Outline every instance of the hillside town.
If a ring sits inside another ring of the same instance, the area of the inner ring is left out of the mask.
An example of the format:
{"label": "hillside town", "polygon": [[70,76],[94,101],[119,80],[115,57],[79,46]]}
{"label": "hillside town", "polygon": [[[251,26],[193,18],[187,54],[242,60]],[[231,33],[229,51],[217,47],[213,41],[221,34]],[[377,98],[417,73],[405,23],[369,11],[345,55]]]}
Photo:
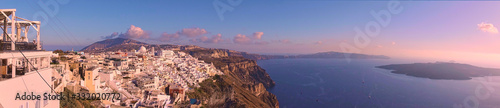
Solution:
{"label": "hillside town", "polygon": [[[181,102],[190,101],[194,106],[200,102],[185,95],[186,92],[196,87],[199,87],[198,83],[212,76],[224,74],[215,68],[213,64],[209,64],[190,55],[183,52],[175,52],[172,50],[159,49],[156,52],[154,48],[148,50],[143,45],[140,49],[128,52],[124,51],[110,52],[91,54],[86,54],[83,52],[72,52],[70,51],[53,55],[52,58],[65,58],[63,59],[53,59],[51,66],[57,70],[58,74],[54,74],[54,78],[58,83],[56,91],[62,91],[64,87],[70,88],[71,91],[77,91],[88,90],[89,93],[110,93],[117,92],[121,94],[121,98],[117,100],[102,100],[102,106],[128,106],[135,107],[139,106],[146,107],[172,107]],[[82,78],[74,78],[80,76]]]}

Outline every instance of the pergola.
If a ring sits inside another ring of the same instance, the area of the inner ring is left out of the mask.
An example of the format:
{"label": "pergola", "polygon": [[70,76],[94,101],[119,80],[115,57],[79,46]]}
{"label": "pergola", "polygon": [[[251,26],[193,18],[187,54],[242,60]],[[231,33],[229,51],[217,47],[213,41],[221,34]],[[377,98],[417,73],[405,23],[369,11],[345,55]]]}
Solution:
{"label": "pergola", "polygon": [[[15,16],[16,9],[0,9],[0,28],[2,29],[2,33],[0,33],[2,37],[1,39],[1,43],[3,46],[7,46],[9,42],[10,43],[10,50],[14,50],[16,49],[16,45],[35,45],[35,49],[30,49],[30,47],[26,47],[26,46],[19,48],[26,48],[22,50],[41,50],[40,39],[40,21],[32,21],[22,18]],[[33,28],[37,31],[36,38],[37,39],[32,42],[29,42],[28,37],[28,32],[31,26]],[[2,50],[9,49],[9,48],[6,48],[2,47]],[[23,44],[18,44],[18,43],[22,43]]]}

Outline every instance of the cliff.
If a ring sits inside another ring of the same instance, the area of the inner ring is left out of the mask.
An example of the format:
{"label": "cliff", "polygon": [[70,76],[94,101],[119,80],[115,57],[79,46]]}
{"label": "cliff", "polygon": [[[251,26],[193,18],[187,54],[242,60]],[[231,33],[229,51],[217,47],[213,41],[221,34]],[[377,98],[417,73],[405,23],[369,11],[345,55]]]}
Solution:
{"label": "cliff", "polygon": [[232,50],[210,49],[197,49],[195,50],[182,50],[185,52],[193,56],[194,57],[199,58],[209,63],[213,63],[216,67],[222,71],[226,70],[231,73],[228,73],[231,75],[235,78],[239,79],[242,81],[247,82],[253,84],[263,83],[263,85],[267,88],[274,86],[275,83],[265,71],[265,70],[258,66],[255,60],[249,59],[240,55],[235,55],[233,52],[227,52]]}
{"label": "cliff", "polygon": [[210,49],[212,50],[183,50],[193,56],[201,59],[208,63],[213,63],[215,67],[222,71],[224,75],[215,77],[212,79],[206,80],[200,84],[202,86],[194,91],[196,92],[188,93],[189,97],[199,99],[206,102],[206,106],[211,107],[257,107],[262,108],[279,107],[279,103],[275,95],[267,91],[266,89],[275,85],[275,83],[265,71],[265,70],[258,66],[254,60],[248,59],[238,55],[231,55],[222,50]]}

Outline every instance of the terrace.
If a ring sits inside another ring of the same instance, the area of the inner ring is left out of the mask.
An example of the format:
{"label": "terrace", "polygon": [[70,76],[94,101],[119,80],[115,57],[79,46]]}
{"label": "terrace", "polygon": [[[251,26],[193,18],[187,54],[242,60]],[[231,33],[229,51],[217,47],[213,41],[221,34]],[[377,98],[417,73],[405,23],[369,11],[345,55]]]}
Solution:
{"label": "terrace", "polygon": [[[28,73],[35,72],[35,70],[39,70],[43,69],[50,68],[50,57],[52,53],[53,52],[47,51],[23,51],[23,52],[26,57],[26,59],[20,52],[16,51],[5,51],[1,53],[0,54],[0,75],[1,75],[0,79],[6,79],[24,75]],[[32,65],[28,63],[28,61],[32,63]]]}
{"label": "terrace", "polygon": [[[40,21],[32,21],[21,18],[16,16],[16,9],[0,9],[0,26],[1,30],[0,35],[0,80],[3,80],[13,78],[17,76],[20,76],[39,70],[50,68],[50,57],[53,52],[47,51],[42,51],[40,43]],[[31,41],[28,40],[28,35],[30,28],[33,28],[36,32],[35,40]]]}
{"label": "terrace", "polygon": [[[0,42],[0,52],[6,51],[9,50],[41,50],[40,35],[40,21],[32,21],[22,18],[15,16],[16,10],[17,9],[0,9],[0,26],[1,30],[0,37],[1,35]],[[32,28],[36,31],[36,36],[33,36],[33,41],[29,41],[28,36],[29,38],[28,34],[31,27]]]}

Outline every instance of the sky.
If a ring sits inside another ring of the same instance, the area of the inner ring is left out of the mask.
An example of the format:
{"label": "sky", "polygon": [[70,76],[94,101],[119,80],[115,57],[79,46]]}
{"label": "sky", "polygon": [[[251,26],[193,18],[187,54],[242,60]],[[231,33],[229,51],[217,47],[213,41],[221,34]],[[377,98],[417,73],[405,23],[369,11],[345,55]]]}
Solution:
{"label": "sky", "polygon": [[43,21],[41,35],[44,48],[49,49],[79,49],[94,42],[117,37],[130,38],[149,43],[162,44],[197,45],[204,47],[215,48],[223,48],[262,54],[302,54],[331,51],[347,52],[380,55],[386,55],[392,57],[428,59],[433,60],[474,62],[483,65],[500,67],[492,62],[500,60],[500,35],[496,27],[500,25],[500,2],[488,1],[387,1],[383,0],[373,1],[328,1],[322,0],[312,1],[294,0],[290,1],[282,0],[235,0],[231,2],[224,0],[210,0],[196,1],[192,0],[134,1],[112,0],[108,1],[78,0],[2,0],[1,8],[17,8],[17,16],[32,20],[38,20]]}

